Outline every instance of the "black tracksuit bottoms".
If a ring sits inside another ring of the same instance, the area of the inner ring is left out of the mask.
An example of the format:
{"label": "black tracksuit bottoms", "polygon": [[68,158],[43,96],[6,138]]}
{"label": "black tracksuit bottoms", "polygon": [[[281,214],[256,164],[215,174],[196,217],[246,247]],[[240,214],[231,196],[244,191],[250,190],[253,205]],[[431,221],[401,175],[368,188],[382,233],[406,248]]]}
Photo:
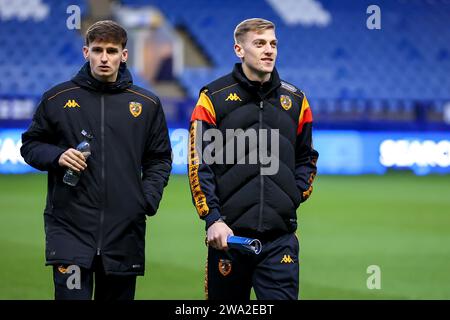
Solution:
{"label": "black tracksuit bottoms", "polygon": [[106,275],[101,260],[100,256],[96,256],[92,268],[88,269],[83,268],[76,265],[58,264],[53,266],[53,274],[55,290],[55,300],[91,300],[94,291],[94,300],[102,301],[123,300],[134,300],[136,281],[136,275]]}
{"label": "black tracksuit bottoms", "polygon": [[262,249],[259,255],[239,251],[235,249],[230,249],[226,251],[208,248],[208,254],[205,287],[206,299],[213,300],[249,300],[252,286],[258,300],[297,300],[299,296],[299,242],[295,233],[290,233],[268,241],[261,239]]}

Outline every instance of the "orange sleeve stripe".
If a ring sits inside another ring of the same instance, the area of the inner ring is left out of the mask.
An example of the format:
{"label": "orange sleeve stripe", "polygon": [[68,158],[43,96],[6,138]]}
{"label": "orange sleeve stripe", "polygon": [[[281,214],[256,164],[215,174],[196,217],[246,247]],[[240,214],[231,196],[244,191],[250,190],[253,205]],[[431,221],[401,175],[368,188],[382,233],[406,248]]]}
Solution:
{"label": "orange sleeve stripe", "polygon": [[307,99],[305,95],[302,102],[302,106],[300,114],[299,119],[297,130],[297,135],[300,135],[302,131],[304,124],[313,122],[313,119],[311,110]]}
{"label": "orange sleeve stripe", "polygon": [[216,124],[216,116],[214,107],[208,95],[206,95],[207,90],[206,90],[202,92],[201,91],[198,101],[194,110],[191,118],[191,122],[197,120],[202,120],[214,125]]}
{"label": "orange sleeve stripe", "polygon": [[203,191],[201,190],[200,181],[198,173],[200,162],[198,152],[197,154],[196,138],[198,122],[194,121],[191,126],[190,130],[189,145],[189,164],[188,169],[189,181],[195,205],[197,212],[200,217],[206,216],[209,212],[209,208],[206,201],[206,197]]}
{"label": "orange sleeve stripe", "polygon": [[191,117],[191,122],[194,121],[199,120],[204,121],[210,124],[215,125],[216,125],[216,121],[215,116],[212,115],[205,107],[201,105],[197,105],[194,110]]}
{"label": "orange sleeve stripe", "polygon": [[302,194],[303,197],[305,201],[310,197],[313,191],[313,187],[312,185],[307,189],[309,190],[304,191]]}
{"label": "orange sleeve stripe", "polygon": [[312,113],[310,109],[311,108],[307,108],[304,113],[303,116],[303,117],[300,121],[298,125],[297,131],[297,135],[300,135],[303,129],[304,124],[307,123],[311,123],[313,122]]}

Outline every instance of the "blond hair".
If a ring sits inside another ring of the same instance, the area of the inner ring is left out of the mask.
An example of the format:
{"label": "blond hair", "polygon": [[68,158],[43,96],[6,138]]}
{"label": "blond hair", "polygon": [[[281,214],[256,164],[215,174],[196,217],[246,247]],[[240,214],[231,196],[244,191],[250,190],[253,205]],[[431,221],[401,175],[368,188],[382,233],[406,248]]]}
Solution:
{"label": "blond hair", "polygon": [[253,31],[259,32],[265,30],[271,29],[275,30],[275,26],[273,22],[260,18],[250,18],[252,19],[247,19],[239,23],[236,27],[234,33],[234,37],[235,43],[240,43],[248,32]]}

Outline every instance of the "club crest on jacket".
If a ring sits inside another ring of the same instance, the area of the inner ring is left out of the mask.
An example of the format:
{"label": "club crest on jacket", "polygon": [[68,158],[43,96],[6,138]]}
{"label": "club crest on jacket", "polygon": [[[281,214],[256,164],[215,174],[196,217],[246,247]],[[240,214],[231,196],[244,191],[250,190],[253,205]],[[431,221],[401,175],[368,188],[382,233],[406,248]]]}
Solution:
{"label": "club crest on jacket", "polygon": [[142,104],[138,102],[130,102],[129,104],[129,108],[130,112],[134,117],[138,117],[141,114],[142,110]]}
{"label": "club crest on jacket", "polygon": [[224,276],[228,276],[226,275],[230,274],[232,267],[231,261],[226,259],[221,259],[220,258],[218,268],[219,266],[219,272]]}
{"label": "club crest on jacket", "polygon": [[285,95],[281,95],[280,97],[280,101],[281,105],[285,110],[289,110],[292,106],[292,101],[290,97],[291,96]]}

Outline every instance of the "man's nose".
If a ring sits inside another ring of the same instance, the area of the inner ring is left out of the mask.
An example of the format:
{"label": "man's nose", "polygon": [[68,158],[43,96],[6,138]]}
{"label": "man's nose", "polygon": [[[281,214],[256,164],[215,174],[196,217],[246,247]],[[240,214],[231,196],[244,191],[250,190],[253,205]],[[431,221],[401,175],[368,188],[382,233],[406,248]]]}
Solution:
{"label": "man's nose", "polygon": [[271,44],[269,44],[265,46],[265,48],[264,53],[270,55],[272,55],[274,53],[274,49]]}
{"label": "man's nose", "polygon": [[107,62],[108,60],[107,53],[105,52],[103,52],[101,56],[101,61],[103,62]]}

